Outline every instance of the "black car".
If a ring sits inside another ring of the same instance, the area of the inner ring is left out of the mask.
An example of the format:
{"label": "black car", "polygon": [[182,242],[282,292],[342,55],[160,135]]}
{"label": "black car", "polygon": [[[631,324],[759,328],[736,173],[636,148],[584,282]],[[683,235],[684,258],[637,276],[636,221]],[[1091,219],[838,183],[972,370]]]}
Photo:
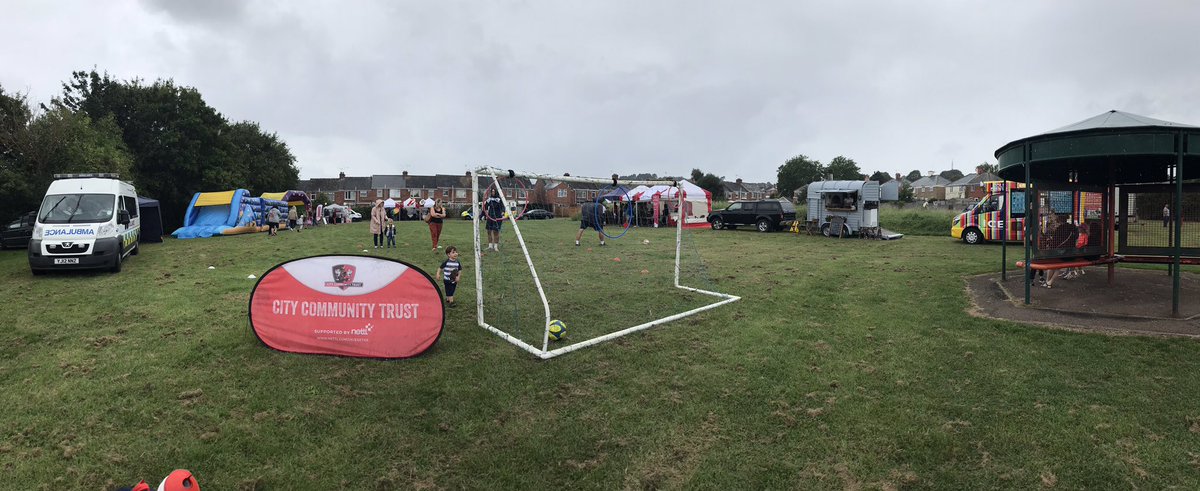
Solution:
{"label": "black car", "polygon": [[708,220],[714,230],[725,228],[733,229],[741,225],[754,225],[760,233],[783,229],[796,219],[796,209],[790,201],[783,199],[769,199],[754,201],[740,201],[730,204],[725,210],[715,211],[709,215]]}
{"label": "black car", "polygon": [[36,212],[30,212],[6,225],[3,230],[0,230],[0,249],[15,248],[26,248],[31,239],[36,219]]}
{"label": "black car", "polygon": [[550,219],[554,218],[554,214],[552,212],[542,209],[534,209],[530,210],[527,210],[524,214],[520,216],[520,219]]}

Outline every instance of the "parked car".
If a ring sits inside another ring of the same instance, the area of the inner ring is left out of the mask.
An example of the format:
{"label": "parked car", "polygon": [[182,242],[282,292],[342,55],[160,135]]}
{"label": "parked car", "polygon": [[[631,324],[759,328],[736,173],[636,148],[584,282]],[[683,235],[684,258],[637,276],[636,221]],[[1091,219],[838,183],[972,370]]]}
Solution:
{"label": "parked car", "polygon": [[352,222],[357,222],[362,220],[362,215],[358,212],[351,209],[349,212],[349,215]]}
{"label": "parked car", "polygon": [[528,210],[518,218],[522,219],[550,219],[554,218],[554,214],[548,210],[540,209],[534,209]]}
{"label": "parked car", "polygon": [[713,212],[709,215],[708,220],[713,229],[717,230],[725,228],[732,229],[742,225],[753,225],[761,232],[768,232],[782,229],[792,223],[796,218],[796,210],[793,204],[785,199],[768,199],[755,201],[740,201],[732,203],[725,209]]}
{"label": "parked car", "polygon": [[15,248],[26,248],[31,238],[35,224],[36,218],[36,211],[32,211],[7,224],[0,232],[0,249]]}

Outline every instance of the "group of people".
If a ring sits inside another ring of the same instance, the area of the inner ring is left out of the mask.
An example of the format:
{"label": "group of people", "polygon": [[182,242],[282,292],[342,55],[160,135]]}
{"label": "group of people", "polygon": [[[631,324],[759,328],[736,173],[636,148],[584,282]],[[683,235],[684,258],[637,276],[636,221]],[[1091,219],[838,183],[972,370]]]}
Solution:
{"label": "group of people", "polygon": [[[370,231],[373,237],[373,244],[375,248],[396,248],[395,237],[396,232],[395,223],[402,210],[398,207],[386,208],[384,200],[377,200],[371,210]],[[423,219],[429,226],[432,244],[432,250],[436,252],[440,247],[439,242],[443,224],[447,215],[444,205],[439,201],[428,199],[422,204],[428,205],[424,212]]]}
{"label": "group of people", "polygon": [[[266,221],[268,228],[268,236],[277,236],[280,225],[283,218],[283,214],[278,207],[271,207],[266,214]],[[289,229],[300,232],[302,227],[300,224],[305,217],[299,212],[295,206],[291,206],[287,213],[287,224]]]}
{"label": "group of people", "polygon": [[[1047,221],[1047,227],[1048,233],[1040,235],[1040,249],[1069,249],[1082,250],[1088,246],[1090,239],[1090,232],[1084,223],[1077,224],[1071,221],[1068,214],[1052,214]],[[1072,279],[1086,273],[1082,267],[1072,267],[1059,270],[1050,270],[1048,274],[1045,270],[1037,270],[1037,285],[1052,289],[1056,278]]]}

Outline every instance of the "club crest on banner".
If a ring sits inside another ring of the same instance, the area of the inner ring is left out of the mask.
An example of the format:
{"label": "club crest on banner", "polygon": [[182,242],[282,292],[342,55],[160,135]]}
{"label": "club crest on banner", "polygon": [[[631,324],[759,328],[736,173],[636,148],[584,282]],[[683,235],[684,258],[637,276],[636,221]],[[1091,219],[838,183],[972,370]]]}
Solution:
{"label": "club crest on banner", "polygon": [[351,287],[363,287],[363,282],[353,282],[356,271],[356,266],[348,264],[339,264],[332,267],[333,282],[325,282],[325,287],[336,287],[345,290]]}

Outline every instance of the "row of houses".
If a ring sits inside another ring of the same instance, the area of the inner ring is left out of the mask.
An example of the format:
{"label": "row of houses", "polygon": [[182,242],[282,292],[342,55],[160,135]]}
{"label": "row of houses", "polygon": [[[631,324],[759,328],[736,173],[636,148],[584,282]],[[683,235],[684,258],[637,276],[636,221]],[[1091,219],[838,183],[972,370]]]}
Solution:
{"label": "row of houses", "polygon": [[724,181],[723,184],[725,198],[730,201],[739,200],[756,200],[765,199],[775,195],[777,191],[775,186],[771,183],[748,183],[739,178],[735,182]]}
{"label": "row of houses", "polygon": [[[375,174],[369,177],[350,177],[341,172],[337,178],[313,178],[299,181],[298,187],[311,196],[326,195],[332,202],[350,206],[371,204],[380,199],[390,199],[401,201],[411,198],[422,200],[429,198],[440,201],[452,208],[471,205],[472,176],[470,172],[460,175],[411,175],[406,171],[398,175]],[[575,206],[579,203],[596,199],[604,186],[587,183],[570,183],[542,180],[535,182],[527,178],[517,178],[513,180],[505,179],[502,188],[507,199],[519,204],[532,203],[545,204],[547,208]],[[485,190],[494,182],[491,177],[476,177],[480,191]]]}
{"label": "row of houses", "polygon": [[[318,178],[301,180],[298,184],[299,189],[314,197],[322,193],[333,202],[349,206],[370,204],[379,199],[405,200],[411,197],[420,200],[427,198],[439,200],[453,208],[457,205],[469,205],[471,201],[472,177],[469,171],[462,175],[411,175],[406,171],[398,175],[388,175],[378,174],[367,177],[350,177],[341,172],[337,178]],[[603,184],[541,180],[535,181],[525,178],[517,178],[516,182],[505,180],[504,189],[506,198],[520,204],[531,203],[545,206],[549,209],[577,207],[580,203],[593,201],[610,187]],[[727,199],[764,199],[776,191],[771,183],[747,183],[739,179],[733,182],[724,182]],[[478,177],[480,190],[487,189],[492,182],[492,177]]]}
{"label": "row of houses", "polygon": [[966,175],[954,182],[938,175],[924,177],[911,183],[915,200],[978,200],[986,194],[985,182],[1002,180],[997,176],[981,168],[977,168],[975,173]]}

